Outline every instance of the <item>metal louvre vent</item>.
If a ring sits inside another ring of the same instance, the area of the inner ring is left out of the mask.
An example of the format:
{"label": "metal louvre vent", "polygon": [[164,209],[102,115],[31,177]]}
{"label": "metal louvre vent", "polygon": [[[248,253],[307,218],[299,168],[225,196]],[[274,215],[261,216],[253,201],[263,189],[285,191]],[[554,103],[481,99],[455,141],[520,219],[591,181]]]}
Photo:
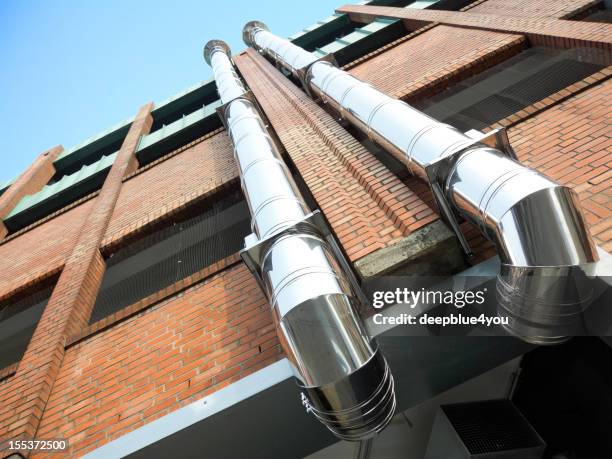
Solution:
{"label": "metal louvre vent", "polygon": [[515,56],[428,99],[412,104],[417,108],[431,116],[465,131],[472,129],[482,129],[588,76],[605,67],[605,58],[596,51],[586,52],[580,49],[562,50],[535,47],[524,51]]}
{"label": "metal louvre vent", "polygon": [[114,252],[107,260],[107,269],[90,320],[91,324],[196,272],[242,249],[245,236],[250,233],[250,222],[248,208],[240,192],[235,191],[192,212],[189,216],[176,219],[168,225]]}
{"label": "metal louvre vent", "polygon": [[493,400],[479,403],[447,405],[442,408],[457,433],[471,454],[481,454],[540,446],[540,440],[513,405],[507,400]]}
{"label": "metal louvre vent", "polygon": [[442,405],[438,411],[432,429],[425,459],[446,459],[451,457],[457,459],[495,458],[514,459],[532,459],[541,458],[546,447],[545,443],[512,402],[507,399],[501,399]]}
{"label": "metal louvre vent", "polygon": [[8,299],[0,303],[0,369],[4,368],[21,360],[22,357],[26,350],[38,322],[51,295],[53,286],[47,286],[34,292],[21,297],[17,299]]}

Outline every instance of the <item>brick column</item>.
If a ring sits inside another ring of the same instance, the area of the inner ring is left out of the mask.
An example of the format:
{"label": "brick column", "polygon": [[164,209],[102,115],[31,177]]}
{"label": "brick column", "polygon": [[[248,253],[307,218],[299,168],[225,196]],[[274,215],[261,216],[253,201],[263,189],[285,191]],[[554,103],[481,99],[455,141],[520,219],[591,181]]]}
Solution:
{"label": "brick column", "polygon": [[335,11],[348,14],[352,20],[359,22],[370,22],[379,17],[403,20],[408,29],[415,29],[433,22],[448,25],[500,32],[524,34],[535,45],[563,48],[582,47],[612,49],[612,25],[603,23],[570,21],[551,18],[489,14],[485,14],[439,10],[422,10],[401,8],[360,5],[345,5]]}
{"label": "brick column", "polygon": [[[63,358],[66,339],[87,324],[105,269],[105,264],[99,250],[100,243],[105,233],[121,189],[123,178],[138,165],[134,154],[141,135],[148,133],[152,124],[151,110],[153,105],[150,103],[142,107],[134,120],[101,190],[94,203],[90,213],[85,220],[74,248],[67,261],[15,375],[0,388],[0,439],[34,438],[44,409]],[[25,457],[28,452],[21,452]]]}
{"label": "brick column", "polygon": [[2,221],[25,195],[36,193],[44,187],[55,173],[53,162],[63,152],[63,147],[60,144],[46,151],[38,156],[34,161],[9,187],[0,197],[0,240],[9,232]]}

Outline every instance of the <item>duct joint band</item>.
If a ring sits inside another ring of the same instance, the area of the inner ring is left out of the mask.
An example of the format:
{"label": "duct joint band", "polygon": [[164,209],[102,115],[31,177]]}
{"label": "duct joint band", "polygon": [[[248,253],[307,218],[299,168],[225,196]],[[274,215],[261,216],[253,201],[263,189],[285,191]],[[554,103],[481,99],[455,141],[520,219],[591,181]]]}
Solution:
{"label": "duct joint band", "polygon": [[374,108],[370,113],[368,117],[366,125],[367,125],[367,135],[370,140],[374,140],[372,137],[372,122],[377,112],[382,108],[388,104],[395,101],[393,100],[395,99],[388,98],[390,99],[384,101],[380,103],[376,106]]}

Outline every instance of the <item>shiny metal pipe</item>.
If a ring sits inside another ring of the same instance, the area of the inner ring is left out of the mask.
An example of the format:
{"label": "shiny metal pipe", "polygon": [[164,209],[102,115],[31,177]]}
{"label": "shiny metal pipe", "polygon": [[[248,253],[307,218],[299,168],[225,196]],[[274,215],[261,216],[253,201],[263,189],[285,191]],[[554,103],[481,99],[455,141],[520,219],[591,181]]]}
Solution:
{"label": "shiny metal pipe", "polygon": [[339,438],[356,441],[369,438],[387,426],[395,410],[395,396],[392,377],[387,364],[374,342],[368,336],[354,304],[357,300],[329,245],[316,226],[305,222],[310,211],[266,128],[256,105],[250,98],[230,59],[230,50],[224,42],[212,40],[204,48],[205,59],[212,66],[223,105],[223,116],[234,150],[243,189],[252,217],[252,228],[260,246],[258,264],[261,268],[257,276],[270,303],[281,344],[292,366],[309,410]]}
{"label": "shiny metal pipe", "polygon": [[[480,143],[451,126],[441,123],[406,104],[385,94],[326,61],[319,61],[314,55],[271,33],[263,23],[254,21],[246,24],[243,33],[244,41],[300,79],[310,94],[332,107],[335,111],[388,151],[414,174],[428,181],[455,213],[474,224],[497,248],[502,264],[497,281],[497,295],[500,315],[511,318],[509,332],[530,342],[549,344],[566,340],[580,316],[591,300],[592,286],[585,270],[599,259],[575,193],[540,173],[521,164],[500,151]],[[445,167],[431,167],[441,164]]]}

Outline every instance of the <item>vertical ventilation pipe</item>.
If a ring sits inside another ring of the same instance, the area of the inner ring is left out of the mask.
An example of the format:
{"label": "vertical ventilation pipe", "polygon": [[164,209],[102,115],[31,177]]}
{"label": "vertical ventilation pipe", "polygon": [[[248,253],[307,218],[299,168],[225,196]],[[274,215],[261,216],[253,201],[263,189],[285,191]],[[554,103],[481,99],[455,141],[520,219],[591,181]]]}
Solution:
{"label": "vertical ventilation pipe", "polygon": [[496,281],[498,315],[508,318],[507,330],[514,335],[536,344],[552,344],[561,342],[580,330],[582,313],[592,300],[594,283],[587,274],[598,257],[574,191],[517,162],[502,130],[492,144],[490,135],[473,138],[418,111],[402,101],[392,98],[326,61],[271,33],[263,23],[254,20],[244,26],[243,35],[244,41],[300,80],[309,94],[326,104],[397,158],[413,173],[429,182],[443,217],[453,227],[468,254],[470,249],[459,229],[455,214],[468,220],[496,245],[502,265]]}
{"label": "vertical ventilation pipe", "polygon": [[393,379],[386,361],[374,342],[369,338],[355,307],[356,301],[349,283],[330,247],[318,227],[309,220],[310,211],[268,132],[257,107],[234,69],[228,46],[223,41],[211,40],[204,48],[205,61],[211,65],[223,106],[221,112],[233,145],[243,190],[251,212],[254,244],[247,239],[247,251],[257,259],[255,274],[270,302],[279,337],[302,391],[303,401],[310,411],[339,438],[354,441],[367,439],[379,432],[390,422],[396,407]]}

